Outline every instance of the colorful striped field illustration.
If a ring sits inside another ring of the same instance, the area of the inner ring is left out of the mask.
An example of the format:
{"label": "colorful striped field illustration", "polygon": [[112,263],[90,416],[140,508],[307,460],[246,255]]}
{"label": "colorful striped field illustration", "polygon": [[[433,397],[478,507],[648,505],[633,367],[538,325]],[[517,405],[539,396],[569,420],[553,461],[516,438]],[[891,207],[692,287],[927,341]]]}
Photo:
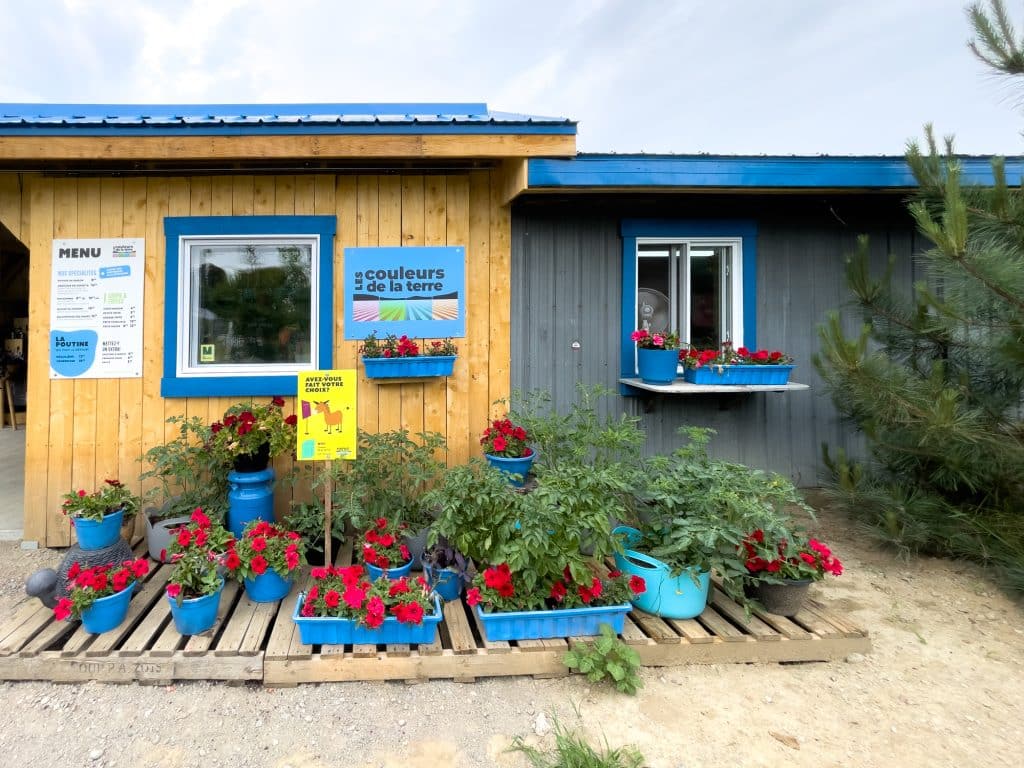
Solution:
{"label": "colorful striped field illustration", "polygon": [[440,320],[453,320],[458,318],[459,305],[458,292],[430,297],[417,296],[399,299],[378,297],[373,295],[359,294],[353,296],[353,320],[360,322],[399,322],[409,320],[421,321]]}

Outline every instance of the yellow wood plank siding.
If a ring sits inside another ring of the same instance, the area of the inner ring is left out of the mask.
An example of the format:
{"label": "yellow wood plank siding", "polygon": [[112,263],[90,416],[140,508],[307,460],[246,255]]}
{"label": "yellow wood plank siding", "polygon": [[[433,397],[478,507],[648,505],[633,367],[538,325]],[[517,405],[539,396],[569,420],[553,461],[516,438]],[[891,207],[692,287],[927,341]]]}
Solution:
{"label": "yellow wood plank siding", "polygon": [[570,157],[576,155],[576,136],[571,134],[541,135],[353,135],[209,136],[80,137],[52,136],[0,136],[0,157],[10,160],[184,160],[191,159],[241,161],[254,159],[319,159],[409,158],[414,159],[447,158],[503,158],[545,156]]}
{"label": "yellow wood plank siding", "polygon": [[[56,547],[70,543],[70,529],[60,510],[61,496],[73,488],[90,487],[115,474],[137,488],[141,454],[176,434],[164,423],[170,415],[197,415],[209,421],[243,398],[162,398],[165,267],[164,217],[198,215],[317,214],[338,216],[335,246],[334,367],[356,367],[359,373],[359,427],[368,431],[399,428],[437,430],[448,437],[452,464],[479,454],[478,439],[493,400],[508,395],[508,312],[509,258],[508,208],[501,206],[503,173],[484,170],[465,174],[246,176],[73,179],[32,177],[29,184],[11,182],[10,175],[0,176],[0,210],[6,218],[18,218],[22,241],[30,247],[30,318],[25,536]],[[457,340],[460,350],[454,376],[421,384],[380,385],[365,378],[357,355],[358,341],[343,341],[343,262],[345,246],[446,245],[466,246],[468,302],[467,338]],[[49,380],[48,350],[52,242],[54,238],[140,236],[146,240],[143,372],[142,379],[102,380]],[[278,488],[277,513],[283,513],[291,499],[309,498],[305,489]],[[282,473],[291,467],[290,458],[277,462]]]}

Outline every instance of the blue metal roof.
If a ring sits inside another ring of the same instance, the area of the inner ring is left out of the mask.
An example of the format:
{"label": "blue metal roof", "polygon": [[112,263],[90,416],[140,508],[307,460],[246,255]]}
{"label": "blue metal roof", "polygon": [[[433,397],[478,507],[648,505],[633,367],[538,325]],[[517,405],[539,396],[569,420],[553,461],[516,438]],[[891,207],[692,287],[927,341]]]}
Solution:
{"label": "blue metal roof", "polygon": [[[903,156],[738,156],[688,155],[581,155],[573,159],[528,159],[528,189],[571,188],[596,190],[603,187],[648,189],[685,188],[728,188],[790,189],[845,188],[897,189],[913,187],[917,184]],[[991,157],[959,157],[964,184],[992,184]],[[1020,185],[1024,169],[1024,157],[1006,158],[1006,173],[1008,184]]]}
{"label": "blue metal roof", "polygon": [[469,133],[478,134],[576,134],[576,123],[566,118],[537,116],[489,111],[485,103],[437,103],[271,104],[119,105],[0,103],[0,135],[65,135],[88,136],[139,135],[197,135],[364,134],[368,133],[385,134]]}

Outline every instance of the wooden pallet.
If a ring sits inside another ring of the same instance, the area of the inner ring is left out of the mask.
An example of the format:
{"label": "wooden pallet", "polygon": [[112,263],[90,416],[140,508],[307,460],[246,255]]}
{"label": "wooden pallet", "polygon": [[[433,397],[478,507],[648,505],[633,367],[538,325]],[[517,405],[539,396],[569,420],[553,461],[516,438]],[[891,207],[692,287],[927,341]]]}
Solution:
{"label": "wooden pallet", "polygon": [[[150,573],[132,599],[127,620],[116,629],[98,636],[85,632],[77,622],[54,622],[51,612],[34,599],[24,600],[0,629],[0,680],[97,681],[167,684],[175,680],[259,681],[269,686],[282,687],[311,682],[370,680],[405,680],[413,683],[440,677],[468,683],[479,677],[526,675],[551,678],[569,674],[561,660],[571,641],[565,639],[488,642],[473,612],[461,602],[447,603],[436,640],[430,645],[311,646],[302,644],[292,618],[298,588],[281,603],[255,604],[235,582],[227,583],[214,628],[203,634],[185,638],[176,632],[163,591],[171,568],[160,565]],[[868,634],[813,600],[792,620],[758,611],[747,620],[742,608],[715,588],[708,608],[695,620],[669,620],[637,611],[630,612],[621,637],[637,650],[644,666],[671,666],[698,663],[824,661],[841,659],[853,652],[867,653],[871,646]],[[339,552],[338,564],[350,563],[351,548]]]}

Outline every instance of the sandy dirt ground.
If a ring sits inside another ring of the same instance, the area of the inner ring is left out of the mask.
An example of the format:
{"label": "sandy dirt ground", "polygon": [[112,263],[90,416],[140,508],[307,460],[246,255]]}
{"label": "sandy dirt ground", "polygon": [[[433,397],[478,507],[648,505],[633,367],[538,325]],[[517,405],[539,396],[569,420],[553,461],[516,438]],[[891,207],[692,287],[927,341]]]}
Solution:
{"label": "sandy dirt ground", "polygon": [[[819,515],[818,532],[845,562],[847,574],[815,586],[816,596],[872,633],[873,652],[836,663],[754,664],[644,669],[645,688],[634,699],[589,683],[579,676],[557,680],[495,679],[465,685],[447,682],[322,684],[279,690],[200,683],[160,687],[0,682],[0,766],[93,766],[277,768],[417,768],[527,765],[522,756],[505,751],[515,735],[542,746],[553,742],[545,722],[556,716],[565,727],[582,729],[596,741],[637,744],[652,768],[712,766],[956,766],[1017,764],[1024,737],[1024,611],[972,565],[925,558],[902,559],[871,544],[850,524],[827,512]],[[23,580],[32,570],[58,561],[59,551],[22,552],[15,543],[0,542],[0,624],[21,595]]]}

